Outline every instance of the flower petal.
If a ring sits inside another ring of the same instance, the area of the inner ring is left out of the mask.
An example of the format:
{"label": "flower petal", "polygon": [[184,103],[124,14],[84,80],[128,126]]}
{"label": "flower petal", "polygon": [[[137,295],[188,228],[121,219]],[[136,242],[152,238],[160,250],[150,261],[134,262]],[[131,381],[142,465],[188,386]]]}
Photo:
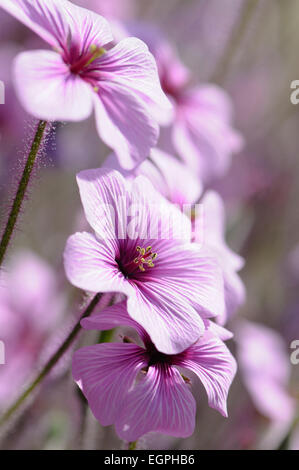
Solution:
{"label": "flower petal", "polygon": [[127,301],[122,301],[118,303],[101,310],[98,314],[96,308],[93,314],[89,317],[82,319],[81,322],[82,327],[87,330],[107,330],[115,328],[119,326],[126,326],[134,328],[138,333],[144,342],[148,341],[148,335],[141,325],[139,324],[130,317],[127,312]]}
{"label": "flower petal", "polygon": [[223,271],[225,294],[225,301],[226,305],[225,314],[219,317],[219,321],[224,325],[227,320],[227,318],[233,314],[241,304],[245,302],[246,294],[244,285],[237,273],[244,266],[244,259],[230,249],[225,240],[225,211],[224,204],[220,196],[215,191],[208,191],[202,201],[204,212],[204,219],[203,226],[204,244],[211,253],[216,254],[219,263]]}
{"label": "flower petal", "polygon": [[166,243],[168,247],[168,241],[176,240],[176,249],[178,249],[177,243],[188,242],[191,240],[192,227],[189,217],[181,211],[179,204],[175,204],[171,203],[160,194],[153,186],[146,176],[139,175],[132,181],[131,190],[131,201],[132,207],[139,207],[138,216],[136,226],[138,226],[139,238],[148,238],[150,245],[152,240],[156,240],[159,245]]}
{"label": "flower petal", "polygon": [[[159,242],[155,248],[158,252],[158,256],[155,268],[155,276],[158,279],[163,279],[163,284],[169,296],[183,297],[184,301],[191,303],[198,313],[204,317],[222,316],[225,310],[224,299],[224,291],[222,271],[216,259],[196,244],[181,243],[181,244],[168,241],[163,243]],[[148,284],[149,288],[155,291],[155,287],[152,284]]]}
{"label": "flower petal", "polygon": [[135,441],[141,436],[149,432],[153,431],[179,437],[188,437],[194,432],[196,407],[195,401],[190,391],[178,371],[174,368],[160,366],[156,366],[150,367],[145,377],[127,395],[124,401],[120,415],[117,419],[116,424],[116,430],[121,439],[129,441]]}
{"label": "flower petal", "polygon": [[47,42],[54,47],[56,47],[65,52],[70,48],[76,47],[76,52],[80,54],[84,48],[85,50],[89,48],[92,43],[100,47],[112,41],[113,37],[108,22],[102,17],[93,12],[65,0],[0,0],[0,6],[36,33]]}
{"label": "flower petal", "polygon": [[145,102],[135,93],[123,85],[112,81],[103,81],[99,83],[99,90],[94,100],[97,128],[100,136],[105,143],[115,151],[119,159],[121,166],[126,169],[132,169],[144,160],[149,154],[151,148],[155,146],[158,138],[159,132],[158,126],[156,122],[150,115]]}
{"label": "flower petal", "polygon": [[59,47],[61,43],[65,43],[68,35],[68,27],[65,6],[67,4],[71,6],[72,4],[63,0],[0,0],[0,7],[1,7],[39,35],[43,39],[54,47]]}
{"label": "flower petal", "polygon": [[79,188],[82,203],[87,220],[96,233],[98,238],[112,240],[126,235],[127,213],[128,186],[125,180],[119,172],[107,169],[92,169],[80,172],[77,176],[77,181]]}
{"label": "flower petal", "polygon": [[229,389],[236,372],[236,362],[229,350],[221,340],[211,333],[207,332],[204,337],[186,351],[176,358],[176,364],[191,370],[196,374],[205,387],[208,397],[209,406],[219,411],[223,416],[227,417],[227,397]]}
{"label": "flower petal", "polygon": [[140,369],[146,365],[144,357],[144,350],[137,345],[129,344],[119,344],[103,343],[82,348],[76,351],[73,357],[72,371],[74,379],[77,382],[88,401],[90,407],[94,415],[100,422],[104,426],[109,425],[114,423],[118,417],[124,400],[135,379],[136,376]]}
{"label": "flower petal", "polygon": [[145,169],[147,172],[150,163],[155,168],[158,175],[154,175],[154,179],[150,178],[152,182],[161,192],[168,199],[173,203],[183,206],[185,204],[192,204],[197,202],[202,192],[202,184],[198,177],[185,165],[175,157],[157,148],[152,150],[150,157],[153,163],[147,160],[142,164],[140,169],[145,176],[147,173],[142,171],[142,167],[146,164],[148,165]]}
{"label": "flower petal", "polygon": [[80,77],[70,74],[67,66],[63,61],[60,55],[52,51],[37,50],[28,52],[21,53],[16,57],[14,67],[14,79],[19,98],[26,111],[39,119],[64,121],[62,120],[75,121],[79,121],[88,117],[92,111],[92,91],[90,85],[84,82]]}
{"label": "flower petal", "polygon": [[[217,96],[211,106],[205,101],[206,87],[200,87],[186,91],[180,101],[172,136],[174,145],[178,153],[202,179],[206,183],[223,175],[228,169],[231,161],[231,157],[234,152],[238,152],[241,148],[243,143],[242,139],[239,133],[232,128],[231,123],[228,117],[229,112],[220,99],[219,111],[215,105],[215,101],[220,97]],[[210,96],[210,89],[208,93]]]}
{"label": "flower petal", "polygon": [[175,291],[171,291],[164,288],[164,281],[155,283],[155,289],[152,282],[150,287],[145,283],[135,289],[134,293],[128,295],[127,306],[129,315],[143,327],[149,335],[158,350],[167,354],[175,354],[182,351],[196,341],[204,331],[205,328],[203,320],[190,303],[175,295]]}
{"label": "flower petal", "polygon": [[226,341],[232,338],[233,338],[234,334],[230,331],[216,323],[213,322],[207,319],[205,321],[206,329],[213,334],[218,337],[223,341]]}
{"label": "flower petal", "polygon": [[158,74],[157,66],[154,57],[149,51],[147,45],[141,40],[134,37],[130,37],[122,40],[115,46],[97,60],[95,64],[99,69],[101,74],[101,80],[111,80],[122,85],[132,92],[136,92],[144,101],[150,105],[150,110],[159,122],[168,123],[171,119],[173,114],[172,105],[162,90]]}
{"label": "flower petal", "polygon": [[100,292],[127,292],[124,286],[125,281],[124,277],[120,272],[114,257],[114,252],[110,245],[104,243],[96,239],[95,236],[89,233],[84,232],[72,235],[67,241],[64,253],[64,264],[67,277],[72,284],[84,290],[90,291],[95,293]]}
{"label": "flower petal", "polygon": [[202,200],[202,204],[204,208],[204,231],[206,244],[216,247],[221,250],[226,258],[226,264],[229,264],[231,268],[237,271],[241,269],[244,265],[244,259],[231,250],[226,243],[225,238],[225,229],[226,225],[225,216],[225,208],[223,200],[217,192],[213,191],[208,191]]}

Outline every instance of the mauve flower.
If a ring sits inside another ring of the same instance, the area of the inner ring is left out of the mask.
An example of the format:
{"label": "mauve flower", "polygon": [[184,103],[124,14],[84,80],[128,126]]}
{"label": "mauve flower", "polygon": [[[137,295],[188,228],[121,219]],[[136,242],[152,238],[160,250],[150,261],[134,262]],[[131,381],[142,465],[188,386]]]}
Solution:
{"label": "mauve flower", "polygon": [[95,13],[75,5],[65,0],[0,0],[0,6],[17,18],[51,45],[54,51],[38,50],[22,53],[17,56],[14,67],[14,79],[20,100],[27,111],[40,119],[63,121],[80,121],[88,117],[94,108],[98,132],[104,142],[115,150],[123,167],[131,168],[148,156],[151,147],[155,146],[158,136],[158,126],[150,110],[150,103],[155,104],[155,108],[163,109],[169,112],[171,106],[161,89],[155,61],[145,44],[137,38],[126,38],[109,50],[103,48],[113,39],[110,27],[106,20]]}
{"label": "mauve flower", "polygon": [[257,410],[263,415],[274,421],[290,421],[294,415],[295,409],[295,401],[290,395],[287,389],[291,371],[291,365],[286,346],[278,333],[271,329],[265,326],[242,320],[244,321],[238,323],[235,329],[235,339],[238,345],[237,352],[239,367],[245,385]]}
{"label": "mauve flower", "polygon": [[211,254],[207,256],[200,246],[191,242],[191,224],[189,219],[160,195],[145,177],[140,176],[131,182],[126,181],[121,174],[113,170],[99,169],[83,171],[77,177],[82,202],[87,220],[96,233],[77,233],[70,237],[67,243],[64,256],[66,274],[71,283],[85,290],[93,292],[118,292],[127,296],[127,306],[129,315],[147,330],[158,350],[170,354],[180,352],[197,340],[204,329],[204,318],[211,316],[222,315],[224,310],[223,280],[221,271],[216,260]]}
{"label": "mauve flower", "polygon": [[119,171],[125,178],[130,180],[139,175],[144,175],[149,179],[155,188],[163,196],[171,202],[181,207],[194,204],[199,200],[203,190],[202,184],[200,180],[182,161],[168,153],[158,148],[153,148],[150,153],[149,158],[144,161],[132,171],[127,171],[121,168],[114,153],[109,155],[105,161],[103,166]]}
{"label": "mauve flower", "polygon": [[171,153],[177,153],[201,179],[204,183],[208,183],[213,179],[221,177],[229,168],[232,154],[237,152],[242,148],[243,140],[239,132],[232,127],[233,109],[230,98],[226,92],[217,85],[207,84],[193,85],[193,79],[191,73],[181,62],[175,50],[158,30],[144,23],[127,24],[127,34],[133,34],[147,43],[156,60],[161,84],[163,90],[172,102],[174,109],[173,123],[168,127],[162,129],[159,146]]}
{"label": "mauve flower", "polygon": [[106,161],[104,166],[117,167],[126,178],[130,180],[136,175],[143,175],[147,177],[158,191],[172,203],[184,209],[188,215],[192,217],[192,240],[202,245],[212,256],[216,257],[223,273],[225,292],[225,307],[224,314],[217,317],[219,323],[224,324],[245,301],[246,295],[244,284],[237,273],[244,267],[244,259],[230,249],[225,240],[225,231],[226,227],[224,203],[220,195],[213,191],[208,191],[203,195],[202,185],[198,177],[185,165],[174,157],[156,148],[151,151],[150,157],[141,164],[132,172],[122,170],[117,164],[116,155],[110,155]]}
{"label": "mauve flower", "polygon": [[41,350],[44,346],[62,311],[64,301],[58,290],[55,274],[52,269],[47,263],[31,252],[19,252],[7,271],[2,273],[0,279],[0,339],[5,345],[5,364],[0,366],[0,407],[7,402],[24,382],[37,365]]}
{"label": "mauve flower", "polygon": [[224,416],[228,416],[226,403],[229,388],[236,372],[235,360],[225,345],[212,330],[207,329],[204,334],[197,342],[178,354],[168,355],[158,351],[146,331],[137,323],[128,316],[125,302],[121,302],[80,322],[85,329],[94,329],[105,330],[121,325],[133,327],[138,333],[144,344],[144,348],[136,344],[128,337],[124,337],[124,344],[99,344],[82,348],[75,352],[73,359],[73,376],[85,395],[94,415],[104,426],[114,424],[120,438],[129,441],[134,441],[147,432],[154,431],[181,437],[186,437],[194,433],[196,404],[189,388],[190,379],[180,374],[176,366],[192,371],[204,385],[208,396],[209,405],[219,411]]}

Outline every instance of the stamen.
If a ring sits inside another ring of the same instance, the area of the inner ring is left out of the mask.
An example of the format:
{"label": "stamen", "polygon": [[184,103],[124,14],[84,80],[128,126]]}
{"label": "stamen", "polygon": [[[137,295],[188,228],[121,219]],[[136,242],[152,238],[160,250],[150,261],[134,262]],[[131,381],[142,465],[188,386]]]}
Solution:
{"label": "stamen", "polygon": [[92,57],[89,60],[85,65],[86,66],[90,65],[94,60],[102,56],[106,51],[103,47],[98,47],[97,45],[93,44],[90,47],[90,52],[92,53]]}
{"label": "stamen", "polygon": [[185,383],[189,385],[191,384],[191,380],[187,377],[182,374],[181,375]]}
{"label": "stamen", "polygon": [[152,268],[155,266],[153,260],[157,258],[157,253],[151,252],[152,248],[150,245],[146,248],[138,246],[137,245],[136,250],[138,255],[131,261],[125,264],[121,264],[121,270],[125,276],[129,278],[130,277],[135,275],[137,271],[145,272],[147,268]]}
{"label": "stamen", "polygon": [[149,246],[146,249],[142,247],[138,246],[137,245],[136,250],[139,254],[139,256],[134,259],[134,263],[137,264],[141,272],[145,272],[145,267],[144,265],[149,268],[155,267],[154,266],[153,260],[157,258],[157,253],[154,253],[151,251],[153,247]]}

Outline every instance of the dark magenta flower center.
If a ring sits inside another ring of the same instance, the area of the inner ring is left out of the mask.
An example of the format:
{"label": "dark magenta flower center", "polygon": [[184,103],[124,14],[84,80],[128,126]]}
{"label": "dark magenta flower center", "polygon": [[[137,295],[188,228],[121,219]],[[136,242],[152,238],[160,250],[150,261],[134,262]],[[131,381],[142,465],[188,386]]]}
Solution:
{"label": "dark magenta flower center", "polygon": [[134,277],[141,272],[145,272],[149,268],[154,268],[154,261],[157,257],[157,253],[153,252],[151,245],[145,248],[138,246],[136,248],[137,256],[129,262],[123,263],[121,261],[117,260],[119,268],[126,278],[130,278]]}

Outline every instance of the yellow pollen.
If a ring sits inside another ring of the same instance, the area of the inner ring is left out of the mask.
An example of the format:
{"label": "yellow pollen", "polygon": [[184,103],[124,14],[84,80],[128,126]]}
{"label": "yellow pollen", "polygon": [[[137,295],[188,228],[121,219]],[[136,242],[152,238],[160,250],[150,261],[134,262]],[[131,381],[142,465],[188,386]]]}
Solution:
{"label": "yellow pollen", "polygon": [[85,65],[86,66],[90,65],[94,60],[100,57],[107,52],[106,51],[103,47],[99,47],[93,43],[90,47],[90,51],[93,55]]}
{"label": "yellow pollen", "polygon": [[139,256],[134,259],[134,263],[137,264],[141,272],[145,272],[145,266],[149,268],[155,267],[154,266],[153,260],[157,258],[157,253],[154,253],[151,251],[153,247],[149,246],[146,249],[142,247],[138,246],[137,245],[136,250],[139,254]]}

